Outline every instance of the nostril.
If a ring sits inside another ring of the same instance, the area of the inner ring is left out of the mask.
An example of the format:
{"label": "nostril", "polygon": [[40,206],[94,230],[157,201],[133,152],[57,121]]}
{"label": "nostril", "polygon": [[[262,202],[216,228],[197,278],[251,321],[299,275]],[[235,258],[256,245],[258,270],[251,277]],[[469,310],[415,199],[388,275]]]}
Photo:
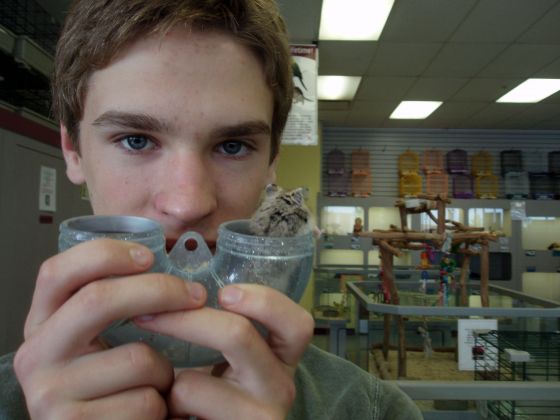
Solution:
{"label": "nostril", "polygon": [[198,246],[198,242],[194,238],[190,238],[186,240],[184,244],[186,250],[188,251],[192,251],[196,250]]}

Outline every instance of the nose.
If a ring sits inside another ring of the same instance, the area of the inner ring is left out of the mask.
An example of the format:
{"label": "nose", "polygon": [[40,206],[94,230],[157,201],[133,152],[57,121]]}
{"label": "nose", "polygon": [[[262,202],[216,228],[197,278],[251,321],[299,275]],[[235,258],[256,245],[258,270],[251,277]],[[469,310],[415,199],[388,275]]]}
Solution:
{"label": "nose", "polygon": [[189,152],[176,154],[166,161],[160,181],[159,189],[155,197],[155,206],[157,211],[171,222],[182,225],[194,227],[197,223],[211,215],[217,208],[216,188],[212,174],[211,166],[201,157]]}

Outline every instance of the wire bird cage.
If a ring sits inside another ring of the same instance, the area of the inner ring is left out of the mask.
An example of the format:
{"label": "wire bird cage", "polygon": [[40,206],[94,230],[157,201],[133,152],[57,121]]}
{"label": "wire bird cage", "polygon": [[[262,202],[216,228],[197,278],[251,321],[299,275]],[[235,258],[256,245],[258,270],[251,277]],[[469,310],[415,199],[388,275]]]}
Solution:
{"label": "wire bird cage", "polygon": [[[498,331],[491,332],[476,335],[473,356],[475,364],[475,380],[508,381],[560,381],[560,332]],[[520,420],[531,419],[560,419],[560,401],[488,401],[486,408],[491,418]]]}
{"label": "wire bird cage", "polygon": [[425,150],[422,154],[422,170],[427,174],[436,173],[434,174],[439,174],[444,172],[444,156],[442,151],[433,149]]}
{"label": "wire bird cage", "polygon": [[478,176],[491,175],[493,172],[493,160],[492,156],[489,152],[482,150],[472,156],[471,162],[472,174],[474,176]]}

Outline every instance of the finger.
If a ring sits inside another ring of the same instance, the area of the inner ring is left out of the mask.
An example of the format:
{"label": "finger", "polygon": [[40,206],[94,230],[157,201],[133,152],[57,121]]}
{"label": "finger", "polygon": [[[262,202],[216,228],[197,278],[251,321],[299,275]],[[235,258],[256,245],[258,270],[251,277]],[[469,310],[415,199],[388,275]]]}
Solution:
{"label": "finger", "polygon": [[162,312],[197,308],[203,306],[206,299],[206,292],[203,286],[197,283],[185,281],[175,277],[159,273],[150,273],[134,276],[100,280],[91,283],[83,287],[64,303],[58,311],[46,321],[41,329],[30,339],[42,345],[37,351],[41,360],[57,361],[84,352],[84,348],[104,329],[113,321]]}
{"label": "finger", "polygon": [[314,321],[309,312],[281,292],[266,286],[250,284],[237,284],[228,286],[220,290],[219,301],[223,308],[255,320],[267,328],[269,332],[268,341],[275,354],[285,363],[292,366],[296,365],[313,337]]}
{"label": "finger", "polygon": [[[242,315],[206,307],[193,311],[172,312],[160,314],[149,320],[138,319],[134,321],[141,327],[167,335],[173,336],[183,340],[220,351],[228,361],[234,373],[231,375],[248,390],[265,398],[270,398],[274,397],[292,384],[292,372],[287,372],[285,363],[281,363],[266,341],[259,333],[251,321]],[[211,324],[212,330],[207,329]],[[274,382],[269,380],[275,378]]]}
{"label": "finger", "polygon": [[[233,384],[218,378],[213,377],[198,371],[189,370],[181,372],[176,379],[167,401],[169,414],[176,417],[194,416],[216,420],[227,419],[249,419],[284,418],[286,413],[282,412],[280,404],[273,406],[260,401],[244,392]],[[219,399],[219,404],[213,399],[207,396],[212,395]],[[271,415],[270,410],[275,411],[277,415]]]}
{"label": "finger", "polygon": [[154,388],[146,387],[139,387],[122,393],[110,395],[99,399],[77,403],[73,406],[73,412],[68,413],[64,418],[74,418],[98,420],[99,419],[107,419],[142,420],[165,419],[167,416],[167,407],[164,399]]}
{"label": "finger", "polygon": [[128,389],[146,386],[152,387],[160,392],[167,392],[171,387],[174,375],[172,366],[164,357],[145,344],[141,343],[131,343],[104,351],[90,354],[74,359],[62,368],[65,372],[61,376],[72,382],[61,385],[61,392],[67,395],[72,400],[88,400],[98,398],[105,395],[115,394]]}
{"label": "finger", "polygon": [[111,276],[135,274],[146,270],[153,264],[153,255],[147,248],[136,243],[106,239],[100,239],[80,244],[47,260],[42,265],[37,280],[31,308],[25,325],[25,336],[29,337],[38,326],[52,315],[63,303],[79,289],[91,281]]}

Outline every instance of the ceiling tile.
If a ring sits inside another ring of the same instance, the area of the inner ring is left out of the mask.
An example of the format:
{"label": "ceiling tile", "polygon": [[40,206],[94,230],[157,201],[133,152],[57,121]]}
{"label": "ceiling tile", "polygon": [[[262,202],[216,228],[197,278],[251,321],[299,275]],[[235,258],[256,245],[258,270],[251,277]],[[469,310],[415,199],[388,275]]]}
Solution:
{"label": "ceiling tile", "polygon": [[400,102],[410,87],[416,80],[416,78],[410,77],[365,77],[362,80],[355,99],[360,100],[378,101],[391,100]]}
{"label": "ceiling tile", "polygon": [[348,111],[321,111],[319,115],[319,119],[320,123],[324,126],[341,126],[345,125],[348,114]]}
{"label": "ceiling tile", "polygon": [[493,61],[487,66],[481,70],[478,76],[483,77],[519,77],[525,79],[533,76],[537,71],[550,64],[560,57],[560,47],[556,45],[520,44],[514,44],[505,50]]}
{"label": "ceiling tile", "polygon": [[452,96],[451,100],[460,102],[469,101],[476,101],[489,103],[494,102],[501,96],[521,83],[525,79],[497,78],[477,78],[471,80],[459,90],[456,94]]}
{"label": "ceiling tile", "polygon": [[405,95],[405,100],[435,100],[446,101],[470,80],[469,79],[463,78],[419,78],[416,82]]}
{"label": "ceiling tile", "polygon": [[321,11],[322,4],[322,0],[298,0],[296,6],[291,0],[278,0],[278,5],[281,13],[286,23],[288,29],[290,42],[295,43],[312,43],[318,40],[318,35]]}
{"label": "ceiling tile", "polygon": [[466,42],[497,43],[512,42],[517,38],[545,13],[549,8],[555,4],[556,0],[541,0],[537,1],[519,0],[480,0],[465,20],[451,38],[451,42]]}
{"label": "ceiling tile", "polygon": [[560,44],[560,2],[557,2],[557,5],[553,8],[545,13],[543,17],[532,25],[517,41],[518,42],[525,43]]}
{"label": "ceiling tile", "polygon": [[372,42],[331,41],[321,41],[319,44],[319,74],[324,75],[341,75],[360,76],[365,73],[371,61],[377,47],[376,43]]}
{"label": "ceiling tile", "polygon": [[474,4],[475,0],[398,0],[395,4],[380,38],[382,41],[401,42],[415,42],[422,43],[443,42],[447,40]]}
{"label": "ceiling tile", "polygon": [[444,128],[450,128],[455,126],[488,105],[486,103],[476,102],[444,102],[436,111],[425,120],[426,122],[425,126]]}
{"label": "ceiling tile", "polygon": [[398,104],[398,102],[384,101],[354,101],[352,108],[348,116],[347,122],[353,126],[368,127],[381,127],[383,123],[389,116]]}
{"label": "ceiling tile", "polygon": [[415,43],[395,43],[379,42],[377,50],[367,73],[368,75],[383,76],[417,76],[422,73],[442,46],[442,43],[427,43],[423,44]]}
{"label": "ceiling tile", "polygon": [[514,104],[492,103],[482,109],[458,125],[458,128],[501,128],[501,123],[505,120],[521,112],[528,107],[528,104]]}
{"label": "ceiling tile", "polygon": [[471,77],[475,75],[498,55],[507,46],[504,44],[476,44],[446,44],[423,74],[426,77],[450,77],[452,78]]}
{"label": "ceiling tile", "polygon": [[527,108],[502,122],[503,125],[509,128],[523,128],[535,126],[544,121],[551,120],[559,114],[559,109],[557,105],[553,104],[535,103],[537,104],[530,104]]}
{"label": "ceiling tile", "polygon": [[547,65],[537,72],[535,73],[534,77],[549,78],[560,78],[560,59],[558,59],[551,63],[552,64]]}

